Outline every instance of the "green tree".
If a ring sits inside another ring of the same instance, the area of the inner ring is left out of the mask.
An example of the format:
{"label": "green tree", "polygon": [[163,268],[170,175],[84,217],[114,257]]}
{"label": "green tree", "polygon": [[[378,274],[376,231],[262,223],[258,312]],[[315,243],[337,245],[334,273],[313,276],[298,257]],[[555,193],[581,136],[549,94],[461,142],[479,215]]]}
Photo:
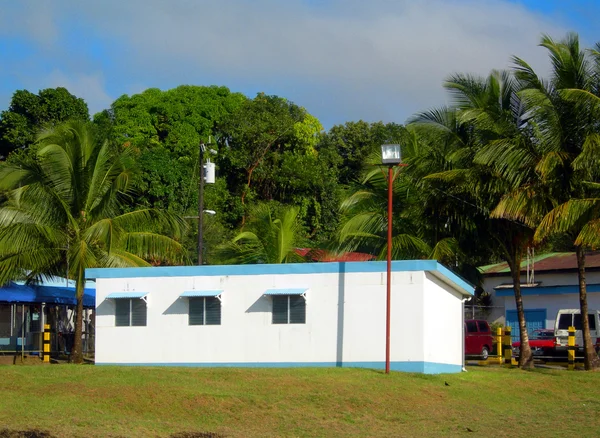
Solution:
{"label": "green tree", "polygon": [[0,114],[0,159],[6,159],[12,151],[28,148],[35,140],[37,133],[43,128],[49,128],[70,119],[76,119],[85,121],[89,120],[89,113],[87,105],[84,100],[69,93],[67,89],[60,87],[41,90],[37,95],[25,90],[18,90],[13,94],[9,108]]}
{"label": "green tree", "polygon": [[523,129],[525,117],[524,107],[518,97],[518,85],[510,73],[494,71],[486,78],[458,74],[450,77],[444,86],[452,93],[453,100],[452,107],[421,114],[415,118],[414,124],[419,133],[444,152],[446,163],[437,171],[425,177],[426,181],[431,180],[435,182],[434,193],[441,192],[461,201],[463,205],[470,206],[471,212],[458,208],[457,203],[446,200],[448,207],[445,215],[454,235],[461,235],[460,243],[465,252],[472,253],[472,242],[476,242],[491,254],[508,262],[512,276],[521,338],[520,367],[533,367],[533,359],[529,345],[520,286],[520,278],[522,254],[532,241],[533,229],[527,224],[501,214],[489,214],[497,207],[503,196],[517,186],[523,175],[519,168],[508,172],[502,165],[503,154],[509,154],[511,144],[531,145],[532,139],[527,129]]}
{"label": "green tree", "polygon": [[[541,46],[547,49],[552,65],[550,81],[543,81],[523,59],[515,58],[516,74],[523,85],[522,97],[531,112],[530,124],[535,131],[537,140],[533,153],[525,153],[522,148],[516,150],[519,155],[505,162],[513,168],[526,167],[530,174],[513,193],[506,197],[502,206],[502,214],[525,219],[538,226],[535,239],[539,241],[556,234],[566,236],[572,241],[577,257],[580,307],[582,319],[586,369],[597,368],[600,364],[589,330],[586,282],[585,277],[585,250],[598,244],[593,232],[596,226],[595,199],[598,195],[598,171],[600,144],[600,128],[598,124],[600,87],[600,57],[597,50],[587,53],[580,48],[577,34],[568,34],[564,39],[558,42],[547,36],[542,37]],[[543,201],[546,208],[538,208]]]}
{"label": "green tree", "polygon": [[77,306],[73,355],[75,362],[82,362],[81,342],[83,295],[86,269],[96,267],[148,266],[152,262],[182,261],[184,252],[180,243],[173,239],[181,236],[185,224],[178,217],[152,209],[141,209],[122,213],[124,204],[131,203],[131,188],[134,161],[130,149],[117,147],[93,137],[91,127],[86,122],[75,121],[56,126],[38,137],[39,146],[34,157],[24,157],[19,163],[7,162],[0,165],[0,188],[8,198],[0,208],[0,285],[19,277],[31,282],[45,276],[68,274],[76,283]]}
{"label": "green tree", "polygon": [[[97,129],[118,143],[130,147],[137,153],[140,167],[139,181],[140,195],[139,202],[145,205],[187,214],[197,213],[199,156],[199,143],[208,141],[213,132],[214,124],[237,109],[247,99],[242,94],[230,92],[229,88],[213,86],[208,87],[184,85],[170,90],[148,89],[142,93],[129,96],[125,95],[120,97],[112,104],[110,109],[96,115],[93,119]],[[213,189],[207,185],[206,189],[209,193]]]}
{"label": "green tree", "polygon": [[343,125],[335,125],[325,134],[321,137],[318,147],[320,152],[330,151],[336,159],[336,164],[339,169],[338,182],[343,185],[348,185],[358,182],[362,171],[374,154],[379,154],[381,145],[393,139],[398,138],[402,135],[403,126],[393,123],[385,124],[381,122],[369,123],[361,120],[357,122],[348,122]]}
{"label": "green tree", "polygon": [[329,154],[321,155],[318,146],[319,135],[322,129],[321,124],[304,109],[278,96],[268,96],[261,93],[253,99],[249,99],[235,112],[218,123],[216,132],[219,139],[219,153],[216,159],[221,173],[226,178],[228,191],[238,198],[237,204],[242,214],[232,226],[244,224],[249,205],[258,202],[274,200],[283,204],[298,206],[300,219],[309,226],[311,235],[319,238],[335,227],[336,219],[335,213],[339,194],[336,167],[331,164]]}
{"label": "green tree", "polygon": [[223,264],[268,264],[300,262],[304,259],[295,251],[304,241],[302,235],[302,227],[298,217],[299,209],[295,207],[283,206],[275,213],[273,203],[262,203],[252,208],[247,223],[239,233],[230,241],[220,246],[217,250],[216,258]]}

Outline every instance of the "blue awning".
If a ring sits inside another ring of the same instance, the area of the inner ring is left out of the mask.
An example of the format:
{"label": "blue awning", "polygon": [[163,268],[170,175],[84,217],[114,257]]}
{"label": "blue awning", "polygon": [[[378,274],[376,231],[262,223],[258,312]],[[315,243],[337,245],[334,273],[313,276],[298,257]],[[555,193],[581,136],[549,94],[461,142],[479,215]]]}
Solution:
{"label": "blue awning", "polygon": [[[75,290],[67,287],[47,286],[35,286],[38,297],[38,303],[41,299],[41,302],[58,304],[73,305],[77,303]],[[83,303],[84,307],[95,307],[95,289],[84,289]]]}
{"label": "blue awning", "polygon": [[36,290],[32,287],[24,285],[17,284],[12,282],[0,288],[0,301],[4,302],[17,303],[37,303],[37,295]]}
{"label": "blue awning", "polygon": [[286,288],[284,289],[267,289],[264,294],[265,295],[304,295],[308,289],[306,288]]}
{"label": "blue awning", "polygon": [[[74,305],[77,303],[74,282],[72,287],[66,285],[66,280],[63,279],[65,285],[59,285],[63,282],[57,281],[46,281],[41,284],[33,284],[27,285],[22,282],[12,282],[0,288],[0,302],[11,303],[36,304],[47,303],[45,304]],[[83,303],[84,307],[95,307],[95,288],[84,288]]]}
{"label": "blue awning", "polygon": [[222,294],[223,290],[190,290],[192,291],[187,291],[183,292],[180,296],[180,298],[201,297],[216,297]]}
{"label": "blue awning", "polygon": [[106,296],[106,299],[136,299],[136,298],[140,299],[146,297],[148,294],[148,292],[115,292]]}

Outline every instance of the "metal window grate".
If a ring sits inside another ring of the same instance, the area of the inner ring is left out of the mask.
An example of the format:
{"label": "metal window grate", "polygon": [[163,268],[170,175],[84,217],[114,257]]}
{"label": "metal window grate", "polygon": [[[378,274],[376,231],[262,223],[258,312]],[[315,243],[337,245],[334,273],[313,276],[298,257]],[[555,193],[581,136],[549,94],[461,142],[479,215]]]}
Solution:
{"label": "metal window grate", "polygon": [[219,298],[214,296],[210,297],[194,297],[189,299],[189,325],[221,325],[221,302]]}

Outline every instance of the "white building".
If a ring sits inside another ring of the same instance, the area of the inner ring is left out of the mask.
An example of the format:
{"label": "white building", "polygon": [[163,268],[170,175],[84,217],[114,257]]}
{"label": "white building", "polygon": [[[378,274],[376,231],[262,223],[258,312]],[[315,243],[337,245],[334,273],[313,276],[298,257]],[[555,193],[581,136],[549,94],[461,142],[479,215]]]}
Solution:
{"label": "white building", "polygon": [[[264,265],[209,266],[91,269],[86,271],[86,278],[96,279],[96,364],[195,366],[243,366],[248,367],[333,366],[385,368],[386,305],[386,262],[350,262]],[[473,294],[473,287],[435,261],[393,261],[392,266],[391,332],[391,370],[430,373],[460,372],[463,366],[463,302]]]}
{"label": "white building", "polygon": [[[555,320],[558,310],[563,309],[579,309],[579,290],[576,258],[574,253],[549,253],[537,256],[529,260],[529,266],[525,259],[521,266],[521,290],[528,332],[542,328],[554,328]],[[519,332],[513,284],[509,268],[505,262],[480,268],[484,278],[483,286],[485,291],[491,294],[496,311],[492,313],[488,319],[511,326],[514,340],[519,336]],[[589,253],[586,257],[586,278],[588,309],[600,309],[600,253]]]}

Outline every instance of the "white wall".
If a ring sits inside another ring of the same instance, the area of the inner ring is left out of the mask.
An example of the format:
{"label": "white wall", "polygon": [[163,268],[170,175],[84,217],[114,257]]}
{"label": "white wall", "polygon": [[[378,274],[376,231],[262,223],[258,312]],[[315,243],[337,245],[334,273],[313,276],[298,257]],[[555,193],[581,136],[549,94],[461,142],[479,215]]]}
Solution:
{"label": "white wall", "polygon": [[[380,366],[385,359],[386,272],[337,272],[333,273],[193,276],[119,278],[97,278],[96,363],[211,365],[249,365]],[[421,271],[392,272],[391,327],[391,355],[392,369],[417,370],[427,364],[425,372],[435,372],[436,363],[460,369],[462,365],[462,298],[465,292],[454,289],[435,275]],[[271,288],[307,288],[306,324],[272,324],[272,299],[263,293]],[[223,289],[221,326],[188,326],[188,299],[179,297],[184,291]],[[143,327],[116,327],[114,299],[104,299],[108,294],[123,291],[148,292],[147,326]]]}
{"label": "white wall", "polygon": [[425,362],[437,361],[441,357],[451,363],[459,363],[464,357],[463,347],[456,349],[457,343],[462,346],[464,334],[462,321],[456,324],[456,314],[462,315],[462,297],[454,291],[449,292],[442,282],[432,274],[425,272],[424,305],[427,313],[425,318],[421,318],[422,331],[424,335],[423,344]]}

